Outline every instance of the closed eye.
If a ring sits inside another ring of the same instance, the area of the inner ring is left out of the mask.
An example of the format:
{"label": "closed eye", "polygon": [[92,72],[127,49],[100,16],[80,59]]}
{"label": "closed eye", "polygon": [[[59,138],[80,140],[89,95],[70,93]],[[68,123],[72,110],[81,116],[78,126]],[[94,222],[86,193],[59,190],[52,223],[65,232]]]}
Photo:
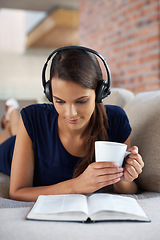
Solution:
{"label": "closed eye", "polygon": [[87,99],[83,100],[76,101],[76,103],[80,104],[84,104],[89,100]]}
{"label": "closed eye", "polygon": [[64,104],[66,102],[59,100],[54,101],[59,104]]}

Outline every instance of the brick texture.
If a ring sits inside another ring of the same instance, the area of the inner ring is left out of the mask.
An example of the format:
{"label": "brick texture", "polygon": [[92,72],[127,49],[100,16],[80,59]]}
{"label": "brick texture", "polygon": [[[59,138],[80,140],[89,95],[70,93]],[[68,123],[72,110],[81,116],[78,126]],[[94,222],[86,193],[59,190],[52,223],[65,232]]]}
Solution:
{"label": "brick texture", "polygon": [[128,89],[136,93],[142,91],[144,91],[160,89],[160,21],[159,10],[160,12],[159,0],[102,0],[80,0],[80,45],[86,46],[94,49],[100,52],[106,59],[110,67],[112,78],[112,87],[120,87]]}

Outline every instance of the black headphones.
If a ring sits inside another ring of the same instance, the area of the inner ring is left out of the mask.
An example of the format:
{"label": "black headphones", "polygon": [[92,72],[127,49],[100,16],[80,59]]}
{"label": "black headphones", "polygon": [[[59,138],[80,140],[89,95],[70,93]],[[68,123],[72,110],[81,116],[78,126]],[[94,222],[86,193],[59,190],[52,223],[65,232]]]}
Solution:
{"label": "black headphones", "polygon": [[103,99],[107,97],[111,92],[110,89],[111,79],[111,75],[109,67],[104,57],[102,57],[99,53],[92,49],[80,46],[72,45],[74,46],[68,46],[56,49],[49,55],[45,64],[44,65],[42,72],[42,83],[44,88],[44,92],[47,98],[50,102],[53,102],[52,93],[51,84],[50,80],[46,81],[45,74],[46,76],[46,69],[49,61],[53,55],[63,50],[74,49],[82,50],[93,53],[101,59],[104,65],[107,72],[108,80],[109,81],[103,80],[99,80],[98,85],[96,89],[96,101],[97,103],[101,103]]}

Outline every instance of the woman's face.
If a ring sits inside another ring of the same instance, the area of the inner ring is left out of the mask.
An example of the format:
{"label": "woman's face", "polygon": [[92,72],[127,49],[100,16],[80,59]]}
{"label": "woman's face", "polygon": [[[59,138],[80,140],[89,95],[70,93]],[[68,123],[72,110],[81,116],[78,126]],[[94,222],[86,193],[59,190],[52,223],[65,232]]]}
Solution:
{"label": "woman's face", "polygon": [[59,115],[59,123],[66,127],[67,127],[71,130],[84,130],[87,126],[94,111],[95,107],[95,92],[93,89],[89,89],[77,84],[73,82],[68,82],[64,80],[57,78],[53,78],[51,82],[53,98],[53,102],[56,109]]}

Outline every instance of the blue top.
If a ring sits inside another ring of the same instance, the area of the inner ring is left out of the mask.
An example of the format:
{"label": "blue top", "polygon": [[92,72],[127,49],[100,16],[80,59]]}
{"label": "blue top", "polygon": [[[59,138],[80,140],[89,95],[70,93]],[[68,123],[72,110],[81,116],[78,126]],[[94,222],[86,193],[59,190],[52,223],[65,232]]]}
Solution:
{"label": "blue top", "polygon": [[[34,152],[35,156],[35,164],[34,181],[33,186],[45,186],[55,184],[72,178],[75,168],[81,159],[70,154],[66,150],[63,146],[59,138],[58,133],[58,114],[55,109],[53,104],[38,104],[34,105],[31,105],[21,110],[21,115],[27,132],[33,143]],[[117,106],[109,105],[105,106],[108,118],[109,126],[108,134],[109,138],[109,141],[119,142],[124,143],[129,136],[131,132],[131,128],[126,114],[123,109]],[[9,175],[10,173],[10,165],[12,157],[15,139],[15,137],[12,137],[2,144],[0,146],[0,159],[4,160],[0,162],[0,171],[1,171]],[[5,154],[3,154],[3,149],[7,150]],[[2,154],[4,156],[1,158]]]}

